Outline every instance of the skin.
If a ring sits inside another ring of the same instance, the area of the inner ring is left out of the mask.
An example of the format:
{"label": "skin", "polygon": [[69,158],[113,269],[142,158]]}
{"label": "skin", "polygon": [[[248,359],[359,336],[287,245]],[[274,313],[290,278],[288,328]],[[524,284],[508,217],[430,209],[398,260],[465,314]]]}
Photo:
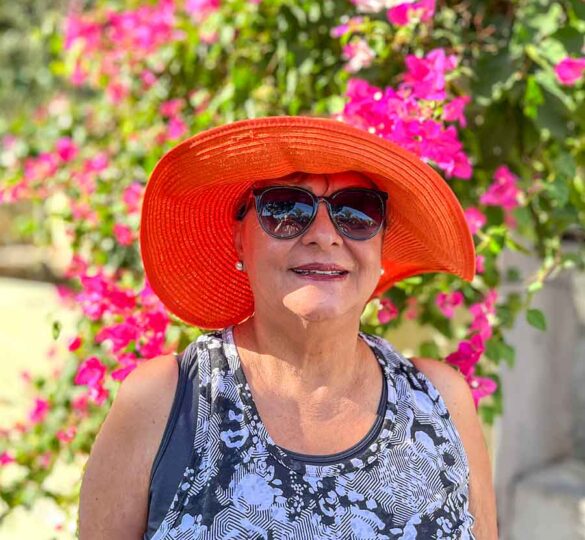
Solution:
{"label": "skin", "polygon": [[[364,437],[374,422],[383,382],[382,372],[371,350],[358,336],[360,316],[380,277],[383,231],[368,241],[354,241],[339,234],[329,218],[325,204],[321,204],[314,222],[302,236],[287,240],[273,239],[261,229],[253,209],[234,228],[234,245],[248,275],[255,299],[255,314],[234,328],[234,337],[244,371],[263,422],[274,441],[285,449],[311,454],[329,454],[347,449]],[[173,400],[178,374],[176,361],[171,354],[143,363],[125,379],[93,446],[81,487],[79,532],[81,540],[142,538],[146,526],[150,470],[163,434]],[[467,453],[470,470],[470,509],[476,519],[473,533],[478,540],[497,540],[496,507],[489,457],[469,387],[462,375],[450,366],[432,359],[413,358],[413,362],[434,384],[444,399]],[[328,175],[311,174],[293,184],[308,188],[318,195],[327,195],[343,187],[376,187],[368,178],[350,172]],[[333,282],[303,280],[289,269],[310,262],[336,263],[350,271],[345,280]],[[293,183],[281,179],[274,184]]]}
{"label": "skin", "polygon": [[[340,235],[329,218],[326,205],[321,204],[312,226],[301,236],[288,240],[275,239],[262,230],[254,211],[248,211],[243,221],[236,224],[235,247],[249,277],[255,300],[255,314],[235,328],[235,340],[238,346],[244,370],[260,413],[275,442],[290,450],[315,454],[324,454],[344,450],[360,440],[373,424],[382,386],[382,373],[372,352],[357,336],[360,315],[380,276],[382,240],[381,234],[367,241],[352,241]],[[317,195],[328,195],[344,187],[375,187],[369,179],[350,173],[339,173],[328,178],[323,175],[311,175],[294,185],[310,189]],[[350,271],[345,280],[332,282],[302,279],[290,268],[312,262],[335,263]],[[355,427],[351,430],[340,429],[348,423]]]}

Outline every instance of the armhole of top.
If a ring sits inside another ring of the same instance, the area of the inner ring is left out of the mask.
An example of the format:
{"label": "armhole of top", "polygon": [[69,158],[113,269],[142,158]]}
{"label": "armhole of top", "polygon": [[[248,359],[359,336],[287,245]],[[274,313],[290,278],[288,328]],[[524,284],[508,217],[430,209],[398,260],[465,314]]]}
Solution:
{"label": "armhole of top", "polygon": [[[441,393],[430,377],[416,366],[414,362],[409,358],[404,357],[408,362],[409,368],[412,372],[415,378],[420,377],[426,386],[426,390],[427,396],[429,387],[436,394],[437,398],[434,406],[445,411],[445,415],[439,413],[438,415],[441,419],[447,431],[453,438],[453,442],[459,451],[466,470],[466,475],[469,479],[470,471],[467,453],[460,433],[454,421],[451,413]],[[438,362],[444,362],[440,360],[434,360]],[[419,385],[421,381],[417,381]],[[451,369],[456,369],[454,368],[450,366]],[[428,398],[433,401],[431,397]]]}
{"label": "armhole of top", "polygon": [[162,439],[160,444],[152,466],[151,471],[149,486],[152,487],[152,483],[156,472],[168,445],[176,423],[180,409],[181,403],[185,389],[185,374],[182,365],[183,352],[175,356],[178,366],[177,386],[175,392],[174,399],[165,428]]}

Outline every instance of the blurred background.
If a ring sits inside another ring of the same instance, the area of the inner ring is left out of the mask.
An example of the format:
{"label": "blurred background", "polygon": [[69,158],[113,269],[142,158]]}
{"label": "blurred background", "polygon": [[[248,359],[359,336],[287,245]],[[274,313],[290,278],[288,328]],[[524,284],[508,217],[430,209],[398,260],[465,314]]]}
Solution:
{"label": "blurred background", "polygon": [[87,455],[121,381],[139,364],[157,355],[182,349],[202,332],[169,314],[144,279],[138,243],[140,200],[151,169],[164,153],[189,135],[232,120],[269,115],[306,114],[335,118],[367,130],[411,150],[438,170],[460,199],[477,248],[477,276],[471,284],[447,275],[421,275],[403,281],[364,308],[362,329],[385,337],[407,356],[422,355],[450,363],[464,374],[473,393],[491,456],[501,539],[585,539],[585,175],[585,4],[580,0],[473,1],[397,0],[310,1],[262,0],[62,1],[24,0],[0,5],[0,356],[0,538],[70,539],[76,536],[79,483]]}

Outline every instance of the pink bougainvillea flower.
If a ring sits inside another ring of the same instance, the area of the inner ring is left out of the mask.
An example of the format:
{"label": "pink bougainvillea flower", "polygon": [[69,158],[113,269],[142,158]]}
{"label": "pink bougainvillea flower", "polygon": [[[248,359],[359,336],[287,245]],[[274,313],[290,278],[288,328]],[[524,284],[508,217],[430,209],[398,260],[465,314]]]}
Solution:
{"label": "pink bougainvillea flower", "polygon": [[463,375],[467,376],[471,373],[485,349],[483,341],[479,335],[474,335],[468,340],[464,340],[460,342],[456,351],[448,355],[445,360],[450,364],[457,366]]}
{"label": "pink bougainvillea flower", "polygon": [[116,223],[113,228],[113,232],[116,239],[119,244],[126,246],[132,245],[134,241],[135,237],[134,232],[129,226],[122,224]]}
{"label": "pink bougainvillea flower", "polygon": [[143,326],[151,330],[155,333],[163,333],[165,332],[170,321],[169,317],[165,311],[159,310],[152,311],[146,311],[141,314],[142,318],[141,322]]}
{"label": "pink bougainvillea flower", "polygon": [[140,328],[137,326],[135,317],[129,317],[123,322],[118,324],[114,324],[110,326],[105,326],[100,329],[95,338],[95,343],[101,343],[107,340],[111,342],[113,347],[112,352],[116,353],[125,348],[132,342],[136,340],[139,336]]}
{"label": "pink bougainvillea flower", "polygon": [[74,411],[78,413],[82,413],[82,414],[87,412],[88,400],[88,395],[84,393],[72,399],[72,407]]}
{"label": "pink bougainvillea flower", "polygon": [[386,298],[382,298],[380,301],[380,307],[377,314],[379,322],[382,324],[386,324],[391,321],[395,319],[398,315],[398,310],[394,304],[390,299]]}
{"label": "pink bougainvillea flower", "polygon": [[413,1],[402,3],[390,8],[387,13],[387,17],[390,22],[398,26],[406,26],[412,19],[417,18],[424,23],[431,20],[435,12],[435,0],[421,0],[419,1]]}
{"label": "pink bougainvillea flower", "polygon": [[493,176],[494,181],[485,193],[480,196],[480,201],[482,204],[502,207],[503,209],[510,210],[518,206],[521,192],[517,185],[517,176],[513,174],[507,166],[504,165],[497,168]]}
{"label": "pink bougainvillea flower", "polygon": [[50,466],[52,460],[53,454],[51,451],[47,451],[43,453],[42,453],[37,456],[37,463],[40,468],[44,469],[48,469]]}
{"label": "pink bougainvillea flower", "polygon": [[494,380],[490,378],[477,376],[473,374],[469,374],[466,378],[469,384],[476,409],[478,408],[481,399],[494,393],[497,389],[498,385]]}
{"label": "pink bougainvillea flower", "polygon": [[164,349],[165,335],[158,333],[154,334],[154,335],[147,337],[146,341],[139,343],[137,348],[142,355],[145,359],[149,359],[159,355],[164,354]]}
{"label": "pink bougainvillea flower", "polygon": [[128,365],[122,368],[115,370],[111,373],[111,375],[113,379],[121,382],[122,381],[136,368],[136,364],[132,365]]}
{"label": "pink bougainvillea flower", "polygon": [[486,295],[482,301],[472,304],[469,308],[469,312],[472,314],[473,318],[470,328],[471,331],[475,331],[484,342],[492,336],[492,320],[495,314],[496,310],[497,291],[492,288]]}
{"label": "pink bougainvillea flower", "polygon": [[443,113],[443,117],[445,121],[454,122],[458,122],[462,127],[466,127],[467,123],[464,113],[465,106],[472,100],[469,96],[461,96],[456,98],[445,104]]}
{"label": "pink bougainvillea flower", "polygon": [[199,23],[206,19],[210,14],[216,11],[220,8],[220,4],[219,0],[186,0],[185,5],[185,9],[196,23]]}
{"label": "pink bougainvillea flower", "polygon": [[475,207],[468,207],[464,212],[467,223],[470,230],[471,234],[475,234],[486,224],[487,220],[484,214],[480,210]]}
{"label": "pink bougainvillea flower", "polygon": [[71,48],[75,42],[83,42],[85,51],[87,52],[99,49],[102,29],[99,23],[94,21],[92,16],[83,17],[72,12],[64,19],[64,46],[66,50]]}
{"label": "pink bougainvillea flower", "polygon": [[407,55],[405,59],[407,70],[404,76],[404,82],[412,91],[415,97],[427,100],[442,100],[446,98],[445,87],[445,74],[449,71],[453,70],[457,65],[457,57],[454,55],[446,55],[444,49],[437,48],[432,50],[422,57],[411,55]]}
{"label": "pink bougainvillea flower", "polygon": [[364,19],[365,18],[357,16],[355,17],[351,17],[347,22],[337,26],[333,27],[330,32],[330,36],[334,38],[338,38],[348,33],[353,31],[358,30]]}
{"label": "pink bougainvillea flower", "polygon": [[441,292],[437,294],[435,301],[437,306],[444,316],[448,318],[452,318],[454,314],[454,309],[463,303],[464,297],[463,293],[460,291],[454,291],[451,293],[445,293]]}
{"label": "pink bougainvillea flower", "polygon": [[58,155],[62,161],[67,162],[72,161],[77,155],[79,150],[77,146],[70,137],[63,137],[58,139],[56,145],[56,151]]}
{"label": "pink bougainvillea flower", "polygon": [[149,70],[144,69],[140,75],[140,79],[143,85],[143,89],[148,89],[154,85],[156,83],[157,79],[156,75]]}
{"label": "pink bougainvillea flower", "polygon": [[99,386],[90,387],[88,391],[88,396],[94,403],[98,405],[102,405],[107,399],[109,395],[109,391],[102,385],[97,385]]}
{"label": "pink bougainvillea flower", "polygon": [[186,123],[178,116],[172,116],[169,121],[166,135],[168,139],[172,140],[181,138],[188,132],[188,127]]}
{"label": "pink bougainvillea flower", "polygon": [[211,44],[216,43],[219,39],[219,32],[215,30],[211,31],[200,30],[200,39],[202,43],[210,45]]}
{"label": "pink bougainvillea flower", "polygon": [[405,315],[406,319],[411,320],[415,320],[418,316],[418,302],[417,297],[413,296],[406,299],[406,306]]}
{"label": "pink bougainvillea flower", "polygon": [[476,258],[476,272],[480,274],[484,273],[485,271],[485,257],[482,255],[477,255]]}
{"label": "pink bougainvillea flower", "polygon": [[[460,140],[455,125],[446,125],[436,112],[443,112],[444,102],[447,96],[445,85],[445,77],[448,72],[456,67],[457,61],[454,56],[448,55],[441,49],[434,49],[425,56],[421,57],[411,55],[407,57],[407,72],[404,76],[404,81],[396,88],[379,88],[364,80],[352,78],[348,82],[346,93],[347,99],[343,112],[337,116],[338,119],[387,139],[416,154],[424,161],[432,161],[450,177],[469,179],[472,175],[472,166]],[[461,122],[462,111],[459,106],[457,113]],[[465,98],[456,103],[463,104]]]}
{"label": "pink bougainvillea flower", "polygon": [[110,26],[108,33],[114,43],[131,47],[132,52],[143,53],[153,52],[159,45],[173,36],[174,14],[174,0],[162,0],[153,5],[139,5],[137,8],[118,12],[110,11],[108,19]]}
{"label": "pink bougainvillea flower", "polygon": [[72,352],[80,348],[82,341],[82,340],[80,336],[76,336],[69,342],[68,347],[68,351]]}
{"label": "pink bougainvillea flower", "polygon": [[427,121],[420,125],[418,139],[419,153],[435,162],[439,167],[443,169],[448,177],[455,176],[462,179],[470,179],[472,171],[469,159],[463,152],[461,143],[457,137],[457,133],[453,126],[450,126],[445,129],[436,122],[432,121]]}
{"label": "pink bougainvillea flower", "polygon": [[98,320],[106,314],[125,313],[129,310],[135,309],[136,303],[136,299],[133,291],[127,291],[118,287],[101,271],[94,275],[83,274],[79,276],[83,290],[75,296],[75,300],[81,308],[84,314],[92,320]]}
{"label": "pink bougainvillea flower", "polygon": [[111,102],[116,105],[121,103],[123,101],[128,97],[130,93],[130,89],[128,85],[124,83],[114,80],[108,84],[106,88],[106,94]]}
{"label": "pink bougainvillea flower", "polygon": [[80,385],[86,385],[91,388],[100,385],[104,379],[106,372],[106,366],[95,356],[91,356],[82,362],[78,368],[77,372],[74,379],[74,383]]}
{"label": "pink bougainvillea flower", "polygon": [[582,78],[585,71],[585,58],[574,58],[568,57],[565,58],[555,65],[554,69],[557,79],[561,84],[570,86],[574,85]]}
{"label": "pink bougainvillea flower", "polygon": [[26,180],[33,181],[41,181],[46,182],[47,178],[53,176],[60,166],[60,157],[55,153],[44,152],[37,155],[39,156],[26,158],[24,164],[24,176]]}
{"label": "pink bougainvillea flower", "polygon": [[394,6],[387,11],[387,18],[389,22],[397,26],[406,26],[410,22],[410,18],[409,14],[411,10],[410,8],[411,4],[409,3],[405,3]]}
{"label": "pink bougainvillea flower", "polygon": [[77,201],[73,199],[70,199],[71,206],[70,209],[74,220],[79,221],[85,222],[89,225],[96,225],[99,221],[98,215],[96,211],[89,202],[83,201]]}
{"label": "pink bougainvillea flower", "polygon": [[[74,253],[64,273],[66,277],[70,278],[86,272],[88,267],[88,262],[84,259],[78,253]],[[59,285],[56,289],[59,295],[63,299],[67,299],[71,298],[74,294],[70,288]]]}
{"label": "pink bougainvillea flower", "polygon": [[99,152],[84,162],[84,166],[83,168],[84,172],[100,172],[106,169],[109,165],[109,159],[107,153],[103,152]]}
{"label": "pink bougainvillea flower", "polygon": [[4,451],[0,453],[0,466],[2,466],[15,462],[15,459],[12,454],[8,451]]}
{"label": "pink bougainvillea flower", "polygon": [[345,70],[349,72],[354,73],[366,67],[369,67],[375,57],[375,53],[369,46],[366,40],[362,38],[354,39],[342,48],[342,54],[343,58],[348,61],[344,67]]}
{"label": "pink bougainvillea flower", "polygon": [[74,438],[76,434],[77,430],[75,426],[70,426],[60,430],[56,434],[56,438],[62,442],[67,443],[71,442]]}
{"label": "pink bougainvillea flower", "polygon": [[36,398],[35,403],[33,408],[29,414],[29,419],[32,424],[37,424],[42,422],[45,418],[48,413],[49,409],[49,404],[47,400],[40,398]]}
{"label": "pink bougainvillea flower", "polygon": [[181,98],[172,99],[164,102],[160,105],[159,111],[162,117],[171,117],[177,115],[185,105],[185,100]]}
{"label": "pink bougainvillea flower", "polygon": [[366,13],[377,13],[387,8],[392,7],[396,0],[350,0],[356,7],[358,11]]}
{"label": "pink bougainvillea flower", "polygon": [[126,206],[127,210],[129,214],[137,213],[139,210],[144,188],[141,183],[134,181],[129,186],[125,188],[122,194],[122,199]]}

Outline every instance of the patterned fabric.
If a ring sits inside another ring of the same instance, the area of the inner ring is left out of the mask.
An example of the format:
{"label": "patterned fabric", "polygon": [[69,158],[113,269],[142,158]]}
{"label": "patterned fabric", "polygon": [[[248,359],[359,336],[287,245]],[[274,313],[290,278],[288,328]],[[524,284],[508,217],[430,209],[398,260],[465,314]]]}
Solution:
{"label": "patterned fabric", "polygon": [[361,332],[360,337],[370,346],[383,369],[387,387],[387,399],[383,421],[371,444],[332,462],[326,460],[316,463],[287,453],[273,442],[260,419],[242,369],[230,326],[201,336],[188,346],[196,348],[199,371],[199,402],[192,456],[168,512],[151,540],[238,539],[310,540],[317,539],[474,539],[471,528],[475,520],[468,508],[469,469],[463,445],[440,395],[429,380],[383,338]]}

